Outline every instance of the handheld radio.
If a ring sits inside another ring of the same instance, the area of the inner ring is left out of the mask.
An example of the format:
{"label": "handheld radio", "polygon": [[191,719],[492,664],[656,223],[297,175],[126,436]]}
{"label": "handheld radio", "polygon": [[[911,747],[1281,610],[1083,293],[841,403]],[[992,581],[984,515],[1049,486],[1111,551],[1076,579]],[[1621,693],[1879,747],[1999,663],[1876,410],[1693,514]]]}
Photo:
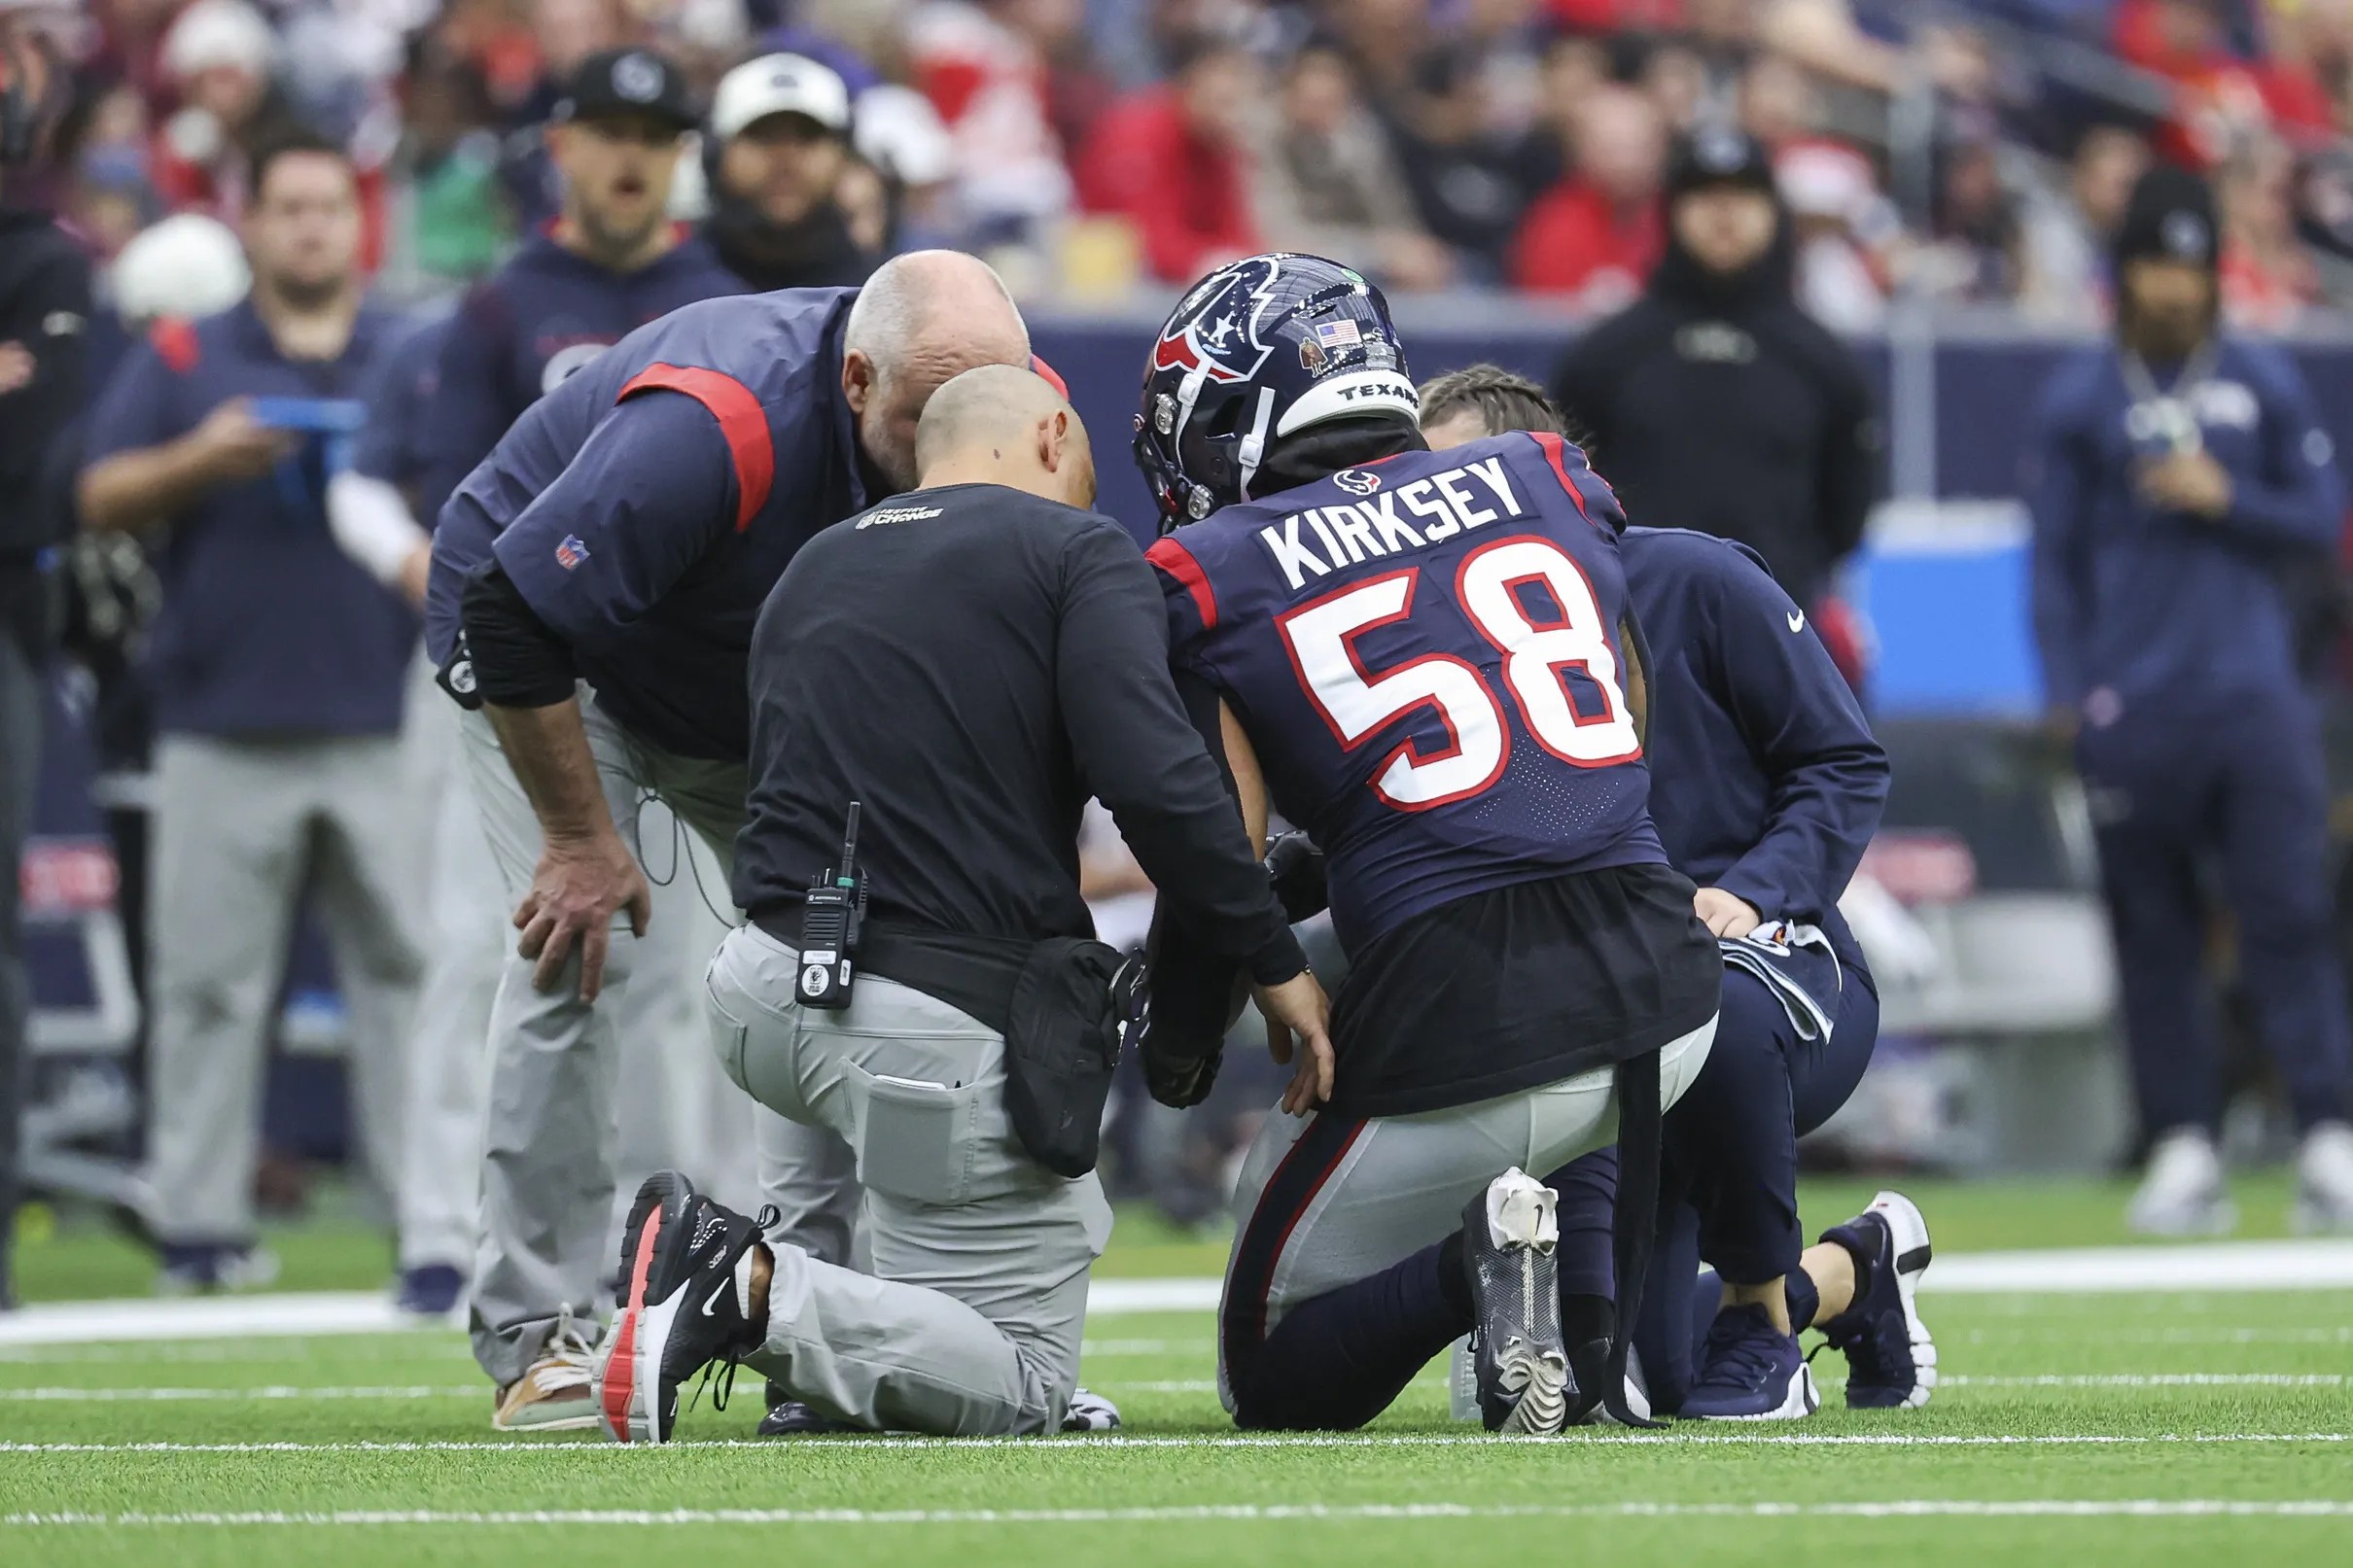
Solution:
{"label": "handheld radio", "polygon": [[838,870],[823,875],[805,893],[797,989],[799,1002],[806,1007],[836,1011],[850,1006],[854,982],[854,960],[867,894],[854,858],[861,805],[854,800],[848,807],[846,827]]}

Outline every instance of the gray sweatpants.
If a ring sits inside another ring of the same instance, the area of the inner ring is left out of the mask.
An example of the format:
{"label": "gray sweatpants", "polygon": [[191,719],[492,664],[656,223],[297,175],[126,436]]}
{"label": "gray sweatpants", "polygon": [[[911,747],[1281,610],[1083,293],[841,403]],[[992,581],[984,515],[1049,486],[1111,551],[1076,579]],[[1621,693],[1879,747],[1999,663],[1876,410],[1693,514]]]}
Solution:
{"label": "gray sweatpants", "polygon": [[[661,1028],[641,1023],[676,1005],[691,1007],[690,969],[677,942],[691,939],[694,922],[656,918],[643,940],[629,936],[625,915],[617,917],[600,999],[592,1006],[579,999],[577,953],[554,991],[537,991],[509,925],[501,939],[505,956],[490,1026],[490,1090],[482,1148],[479,1233],[471,1304],[472,1338],[478,1364],[502,1386],[529,1370],[565,1308],[586,1319],[606,1305],[617,1256],[609,1245],[620,1173],[615,1086],[668,1071],[659,1047]],[[677,757],[631,736],[581,690],[582,716],[615,824],[657,877],[680,879],[692,898],[694,874],[647,796],[655,794],[726,868],[744,814],[745,775],[741,765]],[[460,727],[465,773],[512,908],[528,891],[542,849],[540,826],[484,714],[466,714]],[[766,1201],[799,1204],[778,1231],[801,1224],[825,1237],[855,1200],[843,1189],[851,1169],[846,1151],[803,1129],[755,1127]],[[724,874],[704,892],[722,910],[728,897]],[[776,1120],[753,1105],[744,1114],[762,1123]]]}
{"label": "gray sweatpants", "polygon": [[795,1001],[796,954],[755,926],[731,932],[710,968],[709,994],[715,1045],[729,1076],[773,1111],[839,1135],[855,1150],[872,1274],[854,1273],[789,1244],[775,1247],[766,1343],[746,1362],[825,1414],[868,1426],[951,1436],[1056,1431],[1076,1381],[1089,1270],[1108,1239],[1111,1215],[1095,1174],[1065,1180],[1035,1163],[1017,1142],[1004,1108],[1004,1042],[997,1031],[931,995],[873,975],[860,977],[847,1010],[806,1011]]}
{"label": "gray sweatpants", "polygon": [[245,1243],[254,1236],[252,1198],[264,1057],[293,920],[306,880],[315,889],[348,1013],[356,1123],[367,1168],[389,1191],[399,1170],[403,1064],[422,961],[413,937],[419,880],[414,861],[414,808],[402,786],[398,740],[391,736],[247,740],[167,734],[157,746],[154,881],[150,917],[153,1012],[147,1216],[155,1236],[165,1243]]}

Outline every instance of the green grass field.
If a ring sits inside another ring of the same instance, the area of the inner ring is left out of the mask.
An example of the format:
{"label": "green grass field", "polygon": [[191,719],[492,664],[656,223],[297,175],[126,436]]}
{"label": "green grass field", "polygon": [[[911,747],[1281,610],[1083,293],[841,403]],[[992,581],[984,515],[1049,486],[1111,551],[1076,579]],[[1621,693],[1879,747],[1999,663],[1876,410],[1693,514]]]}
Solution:
{"label": "green grass field", "polygon": [[[1877,1549],[1905,1564],[2228,1562],[2276,1556],[2320,1568],[2353,1558],[2353,1292],[1937,1296],[1923,1301],[1949,1380],[1924,1411],[1849,1414],[1839,1401],[1835,1353],[1818,1360],[1830,1405],[1807,1423],[1503,1443],[1450,1422],[1436,1368],[1369,1433],[1326,1441],[1235,1435],[1216,1405],[1209,1314],[1106,1315],[1090,1324],[1084,1378],[1121,1403],[1128,1427],[1119,1437],[965,1443],[835,1439],[755,1443],[756,1378],[723,1413],[702,1403],[670,1449],[620,1449],[581,1436],[508,1439],[488,1431],[489,1397],[457,1333],[0,1347],[0,1564],[555,1563],[603,1563],[703,1551],[760,1562],[1014,1564],[1100,1560],[1121,1568],[1248,1561],[1851,1562]],[[2116,1190],[2101,1184],[1952,1187],[1917,1185],[1943,1251],[2115,1241]],[[140,1289],[139,1255],[104,1236],[64,1232],[26,1247],[25,1283],[47,1300]],[[380,1242],[323,1224],[279,1235],[290,1284],[312,1289],[380,1283]],[[1187,1276],[1215,1272],[1221,1248],[1126,1222],[1106,1272]],[[2239,1193],[2249,1235],[2276,1234],[2284,1190],[2248,1182]],[[1805,1197],[1811,1223],[1843,1217],[1868,1189],[1818,1183]]]}

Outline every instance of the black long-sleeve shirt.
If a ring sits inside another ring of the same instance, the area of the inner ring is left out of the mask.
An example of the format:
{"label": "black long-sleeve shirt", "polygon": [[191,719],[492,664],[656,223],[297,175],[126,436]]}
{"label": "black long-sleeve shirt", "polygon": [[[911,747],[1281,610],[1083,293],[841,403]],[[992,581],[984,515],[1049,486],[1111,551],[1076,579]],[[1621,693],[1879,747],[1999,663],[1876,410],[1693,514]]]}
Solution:
{"label": "black long-sleeve shirt", "polygon": [[58,540],[67,530],[62,467],[55,452],[59,436],[81,410],[90,290],[90,265],[76,244],[45,215],[0,209],[0,572],[13,564],[29,571],[31,555]]}
{"label": "black long-sleeve shirt", "polygon": [[735,860],[734,898],[756,916],[790,906],[836,857],[848,802],[861,802],[859,858],[868,877],[871,915],[914,927],[1025,940],[1092,933],[1079,889],[1076,840],[1085,800],[1100,797],[1162,895],[1186,909],[1204,941],[1272,984],[1305,967],[1216,764],[1182,709],[1171,678],[1160,588],[1128,536],[1109,520],[996,485],[960,485],[912,492],[823,533],[802,548],[762,609],[750,650],[752,786]]}

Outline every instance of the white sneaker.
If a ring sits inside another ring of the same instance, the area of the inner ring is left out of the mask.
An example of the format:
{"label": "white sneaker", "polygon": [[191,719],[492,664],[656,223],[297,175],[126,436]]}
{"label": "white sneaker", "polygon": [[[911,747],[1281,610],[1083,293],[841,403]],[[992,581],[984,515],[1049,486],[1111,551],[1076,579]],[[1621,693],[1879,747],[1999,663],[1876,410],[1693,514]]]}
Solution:
{"label": "white sneaker", "polygon": [[2225,1190],[2223,1166],[2211,1138],[2200,1130],[2180,1129],[2161,1136],[2152,1148],[2142,1181],[2127,1206],[2126,1225],[2137,1234],[2161,1237],[2218,1236],[2227,1234],[2235,1226],[2236,1212]]}
{"label": "white sneaker", "polygon": [[2353,1128],[2341,1121],[2318,1124],[2302,1140],[2298,1162],[2298,1194],[2292,1212],[2292,1224],[2299,1233],[2353,1232]]}
{"label": "white sneaker", "polygon": [[592,1385],[594,1347],[566,1307],[540,1358],[516,1381],[499,1390],[492,1426],[499,1431],[562,1431],[594,1428],[598,1419]]}

